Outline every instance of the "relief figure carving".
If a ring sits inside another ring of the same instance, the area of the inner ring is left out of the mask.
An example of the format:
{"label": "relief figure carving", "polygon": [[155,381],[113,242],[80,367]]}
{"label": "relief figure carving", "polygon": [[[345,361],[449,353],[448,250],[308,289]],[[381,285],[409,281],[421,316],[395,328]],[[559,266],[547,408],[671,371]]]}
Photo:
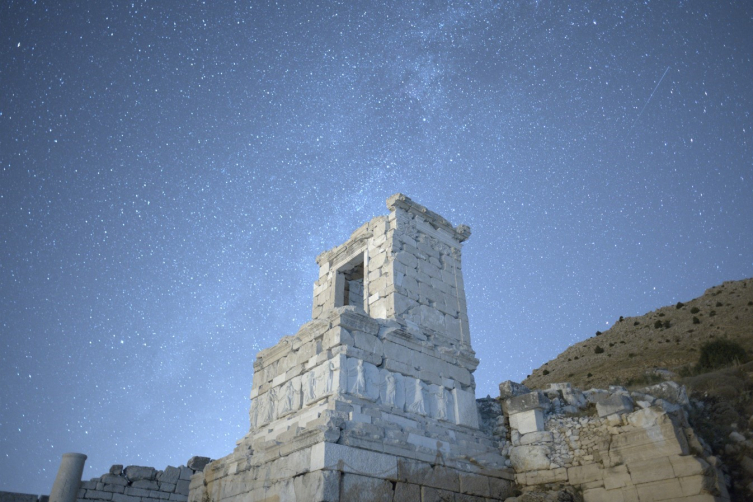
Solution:
{"label": "relief figure carving", "polygon": [[423,391],[424,385],[422,381],[416,378],[415,383],[415,387],[414,398],[413,402],[409,405],[409,411],[420,414],[425,415],[426,413]]}
{"label": "relief figure carving", "polygon": [[447,420],[447,398],[444,387],[440,386],[436,392],[437,412],[437,418],[443,420]]}
{"label": "relief figure carving", "polygon": [[385,403],[395,407],[396,401],[396,384],[397,384],[395,376],[391,373],[387,373],[385,377],[386,384]]}

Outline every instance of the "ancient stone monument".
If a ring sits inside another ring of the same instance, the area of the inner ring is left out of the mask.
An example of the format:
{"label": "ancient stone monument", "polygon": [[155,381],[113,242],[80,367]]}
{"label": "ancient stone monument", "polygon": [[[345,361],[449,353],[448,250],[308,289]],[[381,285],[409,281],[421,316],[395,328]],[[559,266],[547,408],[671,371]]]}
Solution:
{"label": "ancient stone monument", "polygon": [[267,500],[316,501],[379,500],[410,501],[453,500],[457,493],[461,500],[503,500],[509,496],[514,475],[493,438],[480,431],[472,375],[478,364],[470,340],[461,262],[461,243],[471,235],[468,226],[457,226],[398,193],[387,200],[390,215],[377,217],[356,230],[347,242],[317,257],[320,273],[314,287],[313,320],[302,326],[296,335],[283,337],[277,345],[259,352],[255,361],[248,434],[239,441],[233,453],[214,462],[191,479],[190,502],[258,501]]}

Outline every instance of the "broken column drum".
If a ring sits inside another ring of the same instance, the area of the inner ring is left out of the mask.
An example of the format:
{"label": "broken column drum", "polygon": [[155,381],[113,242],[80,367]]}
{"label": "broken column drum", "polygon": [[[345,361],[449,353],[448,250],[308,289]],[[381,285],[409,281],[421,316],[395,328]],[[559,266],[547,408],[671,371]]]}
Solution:
{"label": "broken column drum", "polygon": [[278,500],[315,501],[360,500],[432,500],[446,492],[503,501],[509,494],[513,474],[505,465],[494,438],[480,432],[473,374],[479,362],[471,346],[461,263],[461,243],[471,235],[468,226],[456,226],[399,193],[386,200],[390,215],[377,217],[356,230],[347,242],[318,256],[319,278],[314,285],[313,318],[294,335],[283,337],[278,344],[257,354],[251,393],[250,428],[233,453],[210,464],[192,479],[189,500],[194,502]]}
{"label": "broken column drum", "polygon": [[80,453],[66,453],[62,455],[61,461],[50,495],[50,502],[75,502],[81,483],[81,478],[87,456]]}

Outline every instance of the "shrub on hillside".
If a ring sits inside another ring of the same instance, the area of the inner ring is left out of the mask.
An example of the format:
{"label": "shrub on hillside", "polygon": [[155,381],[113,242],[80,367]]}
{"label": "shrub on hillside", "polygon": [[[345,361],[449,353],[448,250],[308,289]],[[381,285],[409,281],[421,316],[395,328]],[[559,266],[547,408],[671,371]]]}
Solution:
{"label": "shrub on hillside", "polygon": [[594,350],[595,355],[596,354],[599,354],[604,352],[604,349],[600,346],[597,345]]}
{"label": "shrub on hillside", "polygon": [[706,371],[731,365],[734,363],[745,363],[748,359],[745,349],[736,342],[724,339],[719,339],[714,341],[706,342],[701,348],[700,356],[696,366],[698,371]]}

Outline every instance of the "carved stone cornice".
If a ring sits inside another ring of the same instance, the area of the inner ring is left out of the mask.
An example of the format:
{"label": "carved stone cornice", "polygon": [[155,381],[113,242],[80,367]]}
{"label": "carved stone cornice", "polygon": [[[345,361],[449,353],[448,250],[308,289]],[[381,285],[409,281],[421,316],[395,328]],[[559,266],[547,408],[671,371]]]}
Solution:
{"label": "carved stone cornice", "polygon": [[413,200],[401,193],[397,193],[387,199],[387,207],[392,213],[398,208],[411,214],[419,216],[435,228],[441,228],[452,235],[454,239],[459,242],[463,242],[469,238],[471,234],[471,230],[469,226],[465,225],[460,225],[453,227],[451,223],[440,215],[413,201]]}

